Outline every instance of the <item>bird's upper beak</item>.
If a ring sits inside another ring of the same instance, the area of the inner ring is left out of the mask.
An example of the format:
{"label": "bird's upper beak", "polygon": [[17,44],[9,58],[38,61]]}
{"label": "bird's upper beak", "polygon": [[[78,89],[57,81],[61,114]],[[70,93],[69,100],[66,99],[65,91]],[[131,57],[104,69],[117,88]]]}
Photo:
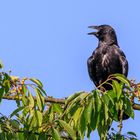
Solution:
{"label": "bird's upper beak", "polygon": [[98,30],[95,32],[91,32],[87,34],[89,35],[95,35],[97,37],[98,36],[99,28],[98,26],[88,26],[88,28],[94,29]]}

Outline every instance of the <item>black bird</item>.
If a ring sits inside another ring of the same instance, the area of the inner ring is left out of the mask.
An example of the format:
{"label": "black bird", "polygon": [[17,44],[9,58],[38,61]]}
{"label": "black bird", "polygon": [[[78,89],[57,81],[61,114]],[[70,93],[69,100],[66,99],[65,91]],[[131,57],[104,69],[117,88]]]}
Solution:
{"label": "black bird", "polygon": [[[89,58],[87,62],[88,68],[88,72],[91,79],[94,83],[96,87],[97,87],[107,79],[109,75],[117,73],[123,74],[123,75],[127,76],[128,72],[128,63],[126,59],[125,55],[121,49],[119,48],[115,31],[111,26],[107,25],[102,25],[98,26],[89,26],[89,28],[92,28],[97,30],[97,32],[92,32],[87,34],[90,35],[95,35],[98,39],[99,40],[98,47],[94,50],[92,54]],[[103,87],[105,90],[109,90],[113,88],[109,85],[104,83]]]}
{"label": "black bird", "polygon": [[[124,75],[127,76],[128,72],[128,63],[126,59],[125,55],[121,49],[119,48],[115,31],[111,26],[107,25],[101,25],[99,26],[89,26],[89,28],[92,28],[97,30],[97,32],[92,32],[87,34],[91,35],[95,35],[98,39],[99,40],[98,47],[94,50],[92,54],[89,58],[87,62],[88,68],[88,72],[91,79],[94,83],[97,88],[101,83],[102,83],[107,80],[108,76],[112,74],[119,73]],[[106,90],[111,90],[112,88],[112,86],[108,84],[103,84],[102,87]],[[124,113],[122,119],[124,120],[129,118],[129,116]],[[120,117],[120,111],[119,109],[118,116],[118,121]]]}

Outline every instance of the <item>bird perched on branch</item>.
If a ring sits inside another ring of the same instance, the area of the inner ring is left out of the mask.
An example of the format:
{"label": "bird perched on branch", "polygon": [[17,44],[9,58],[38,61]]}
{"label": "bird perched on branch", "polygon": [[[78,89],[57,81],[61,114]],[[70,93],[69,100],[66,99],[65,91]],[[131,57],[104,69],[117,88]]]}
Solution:
{"label": "bird perched on branch", "polygon": [[[124,75],[127,76],[128,72],[128,63],[126,59],[125,55],[121,49],[119,48],[115,31],[111,26],[107,25],[102,25],[98,26],[90,26],[88,27],[97,30],[94,32],[88,33],[88,35],[93,35],[97,37],[99,41],[98,46],[93,52],[91,56],[89,58],[87,62],[88,68],[88,72],[91,79],[94,83],[97,88],[100,84],[101,84],[107,80],[108,76],[112,74],[119,73]],[[109,84],[103,84],[102,86],[103,90],[111,90],[112,88],[113,87]],[[127,116],[129,115],[123,114],[123,115],[123,120],[130,118]],[[118,114],[120,114],[119,112]]]}
{"label": "bird perched on branch", "polygon": [[[102,25],[98,26],[90,26],[88,27],[96,30],[98,31],[94,32],[88,33],[88,35],[95,35],[98,39],[99,40],[98,47],[94,50],[92,54],[89,58],[87,62],[88,68],[88,72],[91,79],[94,83],[97,88],[101,83],[102,83],[107,80],[108,76],[112,74],[119,73],[124,75],[127,76],[128,72],[128,63],[126,59],[125,55],[121,49],[119,48],[115,31],[111,26],[107,25]],[[109,85],[104,83],[103,87],[105,90],[109,90],[113,88]]]}

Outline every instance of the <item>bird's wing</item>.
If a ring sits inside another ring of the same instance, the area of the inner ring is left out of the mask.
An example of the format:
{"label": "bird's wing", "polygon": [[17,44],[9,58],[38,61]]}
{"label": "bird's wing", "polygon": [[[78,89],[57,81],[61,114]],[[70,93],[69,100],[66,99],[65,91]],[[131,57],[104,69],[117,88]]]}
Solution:
{"label": "bird's wing", "polygon": [[120,60],[122,67],[122,75],[123,73],[126,77],[128,73],[128,62],[124,56],[120,56]]}
{"label": "bird's wing", "polygon": [[118,52],[120,63],[122,66],[122,75],[123,73],[126,77],[128,73],[128,62],[125,55],[122,50],[118,48]]}
{"label": "bird's wing", "polygon": [[96,75],[95,64],[95,60],[93,55],[90,57],[89,58],[87,61],[88,72],[91,80],[93,81],[96,86],[98,85],[96,81]]}

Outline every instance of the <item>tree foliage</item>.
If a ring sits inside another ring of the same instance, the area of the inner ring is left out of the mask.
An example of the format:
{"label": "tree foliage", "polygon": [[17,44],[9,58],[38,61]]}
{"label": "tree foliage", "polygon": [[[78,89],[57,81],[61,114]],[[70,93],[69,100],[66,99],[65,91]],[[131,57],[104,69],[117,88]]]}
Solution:
{"label": "tree foliage", "polygon": [[[7,117],[0,113],[0,139],[5,140],[28,140],[32,139],[37,140],[59,140],[63,139],[72,140],[77,140],[84,139],[85,136],[90,139],[90,135],[93,131],[97,130],[101,140],[107,140],[105,139],[114,140],[120,139],[125,140],[136,140],[137,138],[135,132],[129,132],[125,135],[121,134],[122,126],[122,117],[123,113],[134,119],[134,109],[140,110],[139,105],[134,103],[134,98],[136,98],[139,103],[140,95],[140,84],[135,84],[135,82],[128,79],[122,75],[118,74],[110,75],[105,83],[111,84],[109,82],[111,79],[113,89],[109,91],[105,91],[101,88],[104,83],[89,93],[84,91],[77,92],[64,99],[56,99],[47,95],[43,88],[41,81],[35,78],[24,78],[20,79],[18,76],[13,76],[9,73],[4,72],[0,71],[0,101],[2,102],[3,99],[12,100],[16,102],[17,108]],[[118,131],[113,130],[109,134],[109,129],[111,126],[113,121],[117,121],[119,125]],[[0,65],[1,69],[3,66],[1,63]]]}

